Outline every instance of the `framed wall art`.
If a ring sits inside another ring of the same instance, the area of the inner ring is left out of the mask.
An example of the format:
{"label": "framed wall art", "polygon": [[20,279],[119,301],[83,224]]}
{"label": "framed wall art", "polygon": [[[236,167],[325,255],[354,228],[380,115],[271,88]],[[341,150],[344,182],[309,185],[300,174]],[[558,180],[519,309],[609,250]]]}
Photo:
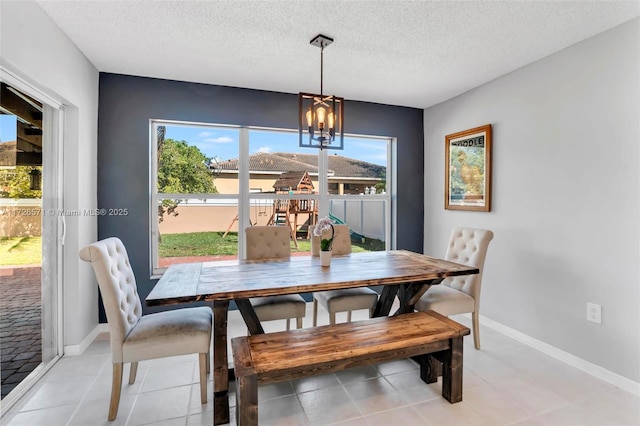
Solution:
{"label": "framed wall art", "polygon": [[491,124],[482,126],[445,136],[445,209],[452,210],[482,211],[489,212],[491,208],[491,163],[492,131]]}

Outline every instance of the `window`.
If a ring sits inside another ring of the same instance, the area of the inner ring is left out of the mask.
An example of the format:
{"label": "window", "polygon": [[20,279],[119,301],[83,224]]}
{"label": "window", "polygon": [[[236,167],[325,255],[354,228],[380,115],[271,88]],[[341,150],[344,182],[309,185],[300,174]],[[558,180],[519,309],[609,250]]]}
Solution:
{"label": "window", "polygon": [[[345,149],[339,154],[329,154],[327,168],[329,215],[336,222],[348,224],[351,230],[354,250],[387,250],[393,248],[391,226],[391,197],[386,188],[390,187],[392,141],[387,138],[360,138],[350,137],[345,139]],[[338,191],[332,190],[337,186]]]}
{"label": "window", "polygon": [[244,228],[256,225],[288,225],[291,230],[293,252],[310,253],[310,231],[318,216],[330,215],[336,222],[349,224],[354,232],[354,251],[391,249],[390,198],[383,190],[391,163],[388,148],[392,142],[388,139],[347,138],[353,143],[353,151],[344,150],[338,155],[310,148],[298,148],[298,133],[294,131],[153,120],[151,126],[152,159],[153,181],[151,208],[152,273],[161,273],[169,264],[202,260],[210,261],[239,258],[244,251]]}

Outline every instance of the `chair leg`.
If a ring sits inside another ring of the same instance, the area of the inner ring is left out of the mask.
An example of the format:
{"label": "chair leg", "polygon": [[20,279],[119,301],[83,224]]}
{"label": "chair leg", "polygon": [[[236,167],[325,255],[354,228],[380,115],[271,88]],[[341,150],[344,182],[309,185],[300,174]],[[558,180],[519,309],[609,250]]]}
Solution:
{"label": "chair leg", "polygon": [[288,317],[286,320],[286,331],[289,331],[290,329],[290,320]]}
{"label": "chair leg", "polygon": [[207,404],[207,369],[209,354],[207,353],[199,353],[199,370],[200,380],[201,404]]}
{"label": "chair leg", "polygon": [[123,363],[113,363],[112,382],[112,388],[111,397],[108,415],[108,420],[111,421],[115,420],[118,410],[121,391],[122,378],[123,372]]}
{"label": "chair leg", "polygon": [[480,346],[479,325],[479,313],[477,312],[473,312],[472,315],[472,323],[473,333],[474,345],[476,350],[480,350]]}
{"label": "chair leg", "polygon": [[137,373],[138,362],[131,362],[130,365],[130,371],[128,384],[130,384],[130,385],[135,383],[135,381]]}
{"label": "chair leg", "polygon": [[301,317],[297,317],[296,320],[296,325],[297,329],[301,329],[303,326],[303,318]]}
{"label": "chair leg", "polygon": [[317,325],[318,307],[318,302],[314,297],[313,304],[313,326],[316,327]]}
{"label": "chair leg", "polygon": [[335,325],[336,323],[336,312],[331,311],[329,314],[330,318],[330,325]]}
{"label": "chair leg", "polygon": [[210,345],[209,349],[206,354],[206,372],[208,375],[211,371],[211,347]]}
{"label": "chair leg", "polygon": [[347,322],[351,322],[352,315],[352,311],[348,311],[347,314]]}

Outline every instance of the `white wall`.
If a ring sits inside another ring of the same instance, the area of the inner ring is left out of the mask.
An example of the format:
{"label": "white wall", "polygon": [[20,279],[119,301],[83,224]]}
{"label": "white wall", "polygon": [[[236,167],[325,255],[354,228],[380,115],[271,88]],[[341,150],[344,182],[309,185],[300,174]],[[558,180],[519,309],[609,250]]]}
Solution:
{"label": "white wall", "polygon": [[[495,236],[488,253],[483,280],[481,315],[633,381],[640,382],[640,173],[640,19],[635,19],[425,111],[425,253],[442,257],[452,226],[467,226],[493,229]],[[444,148],[446,135],[489,123],[493,125],[493,206],[491,213],[444,211]],[[586,321],[586,302],[602,304],[602,326]]]}
{"label": "white wall", "polygon": [[[0,1],[0,65],[44,92],[62,101],[65,105],[64,148],[64,209],[97,208],[96,172],[97,146],[98,74],[96,69],[35,2],[29,1],[14,2]],[[98,290],[90,265],[80,261],[77,254],[80,248],[96,239],[98,226],[95,218],[69,217],[67,221],[67,231],[64,259],[64,346],[78,346],[98,324]]]}

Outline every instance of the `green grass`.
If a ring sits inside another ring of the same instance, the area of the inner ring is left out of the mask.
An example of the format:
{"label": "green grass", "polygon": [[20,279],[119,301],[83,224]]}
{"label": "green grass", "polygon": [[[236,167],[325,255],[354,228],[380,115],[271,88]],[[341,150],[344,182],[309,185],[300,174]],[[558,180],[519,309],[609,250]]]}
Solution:
{"label": "green grass", "polygon": [[39,235],[34,237],[0,237],[0,266],[10,266],[32,264],[41,264],[42,248],[42,240]]}
{"label": "green grass", "polygon": [[[197,232],[195,233],[169,234],[162,235],[161,242],[159,246],[159,257],[163,258],[172,257],[204,256],[227,255],[236,255],[238,246],[238,237],[237,233],[228,233],[225,238],[222,238],[223,232]],[[378,240],[368,239],[363,242],[359,241],[352,241],[352,252],[377,251],[385,250],[384,242]],[[311,252],[311,245],[309,240],[298,240],[298,250],[292,245],[292,251],[305,252]]]}

